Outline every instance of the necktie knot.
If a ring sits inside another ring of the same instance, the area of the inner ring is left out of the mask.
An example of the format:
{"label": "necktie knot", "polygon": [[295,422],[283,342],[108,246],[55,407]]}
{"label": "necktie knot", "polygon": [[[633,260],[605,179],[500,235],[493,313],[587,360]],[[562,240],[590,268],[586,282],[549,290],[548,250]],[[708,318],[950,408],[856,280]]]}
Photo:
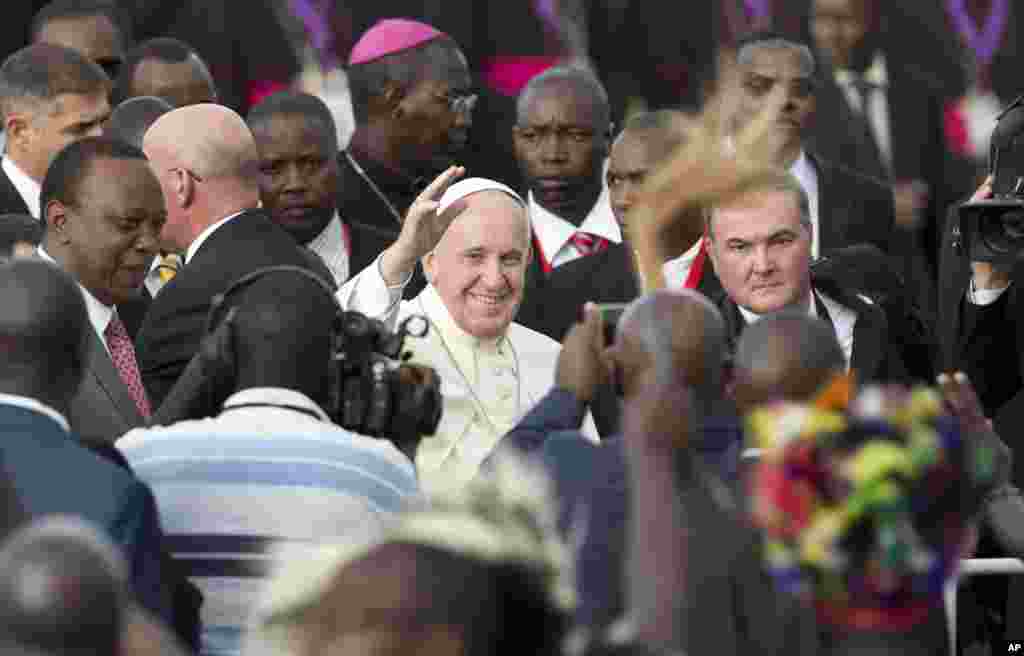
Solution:
{"label": "necktie knot", "polygon": [[597,235],[582,231],[578,231],[571,237],[570,241],[583,257],[598,253],[604,250],[608,244],[608,240]]}
{"label": "necktie knot", "polygon": [[164,283],[169,282],[176,274],[180,269],[182,265],[182,257],[176,253],[168,253],[160,257],[157,267],[157,271],[160,278]]}

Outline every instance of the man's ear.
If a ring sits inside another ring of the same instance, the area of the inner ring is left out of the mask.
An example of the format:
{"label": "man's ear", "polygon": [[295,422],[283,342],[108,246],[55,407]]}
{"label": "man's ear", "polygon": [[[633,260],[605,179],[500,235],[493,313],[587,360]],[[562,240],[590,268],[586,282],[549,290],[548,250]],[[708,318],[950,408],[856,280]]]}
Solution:
{"label": "man's ear", "polygon": [[18,143],[28,134],[31,129],[29,118],[24,114],[20,112],[12,112],[4,115],[2,125],[8,142],[12,143]]}
{"label": "man's ear", "polygon": [[385,84],[383,93],[380,96],[382,109],[395,118],[399,118],[405,113],[401,103],[406,97],[405,89],[398,82],[390,81]]}
{"label": "man's ear", "polygon": [[195,190],[195,182],[191,175],[184,169],[177,169],[174,171],[175,177],[173,184],[173,190],[174,198],[180,208],[186,208],[190,206],[194,200]]}
{"label": "man's ear", "polygon": [[43,214],[46,224],[46,232],[54,235],[52,241],[62,244],[67,244],[70,240],[70,235],[67,229],[68,213],[67,208],[60,200],[50,200],[43,210]]}
{"label": "man's ear", "polygon": [[436,254],[434,250],[432,250],[424,256],[421,261],[427,282],[433,285],[436,277]]}

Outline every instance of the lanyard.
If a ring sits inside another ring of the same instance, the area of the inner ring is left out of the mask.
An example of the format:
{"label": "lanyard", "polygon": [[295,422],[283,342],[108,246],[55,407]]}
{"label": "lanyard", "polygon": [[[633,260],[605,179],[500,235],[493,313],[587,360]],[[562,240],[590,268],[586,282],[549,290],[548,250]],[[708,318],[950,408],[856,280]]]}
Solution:
{"label": "lanyard", "polygon": [[543,250],[539,239],[535,231],[533,231],[532,239],[533,238],[534,249],[537,254],[539,263],[540,263],[542,270],[545,275],[550,274],[553,268],[551,262],[547,259]]}

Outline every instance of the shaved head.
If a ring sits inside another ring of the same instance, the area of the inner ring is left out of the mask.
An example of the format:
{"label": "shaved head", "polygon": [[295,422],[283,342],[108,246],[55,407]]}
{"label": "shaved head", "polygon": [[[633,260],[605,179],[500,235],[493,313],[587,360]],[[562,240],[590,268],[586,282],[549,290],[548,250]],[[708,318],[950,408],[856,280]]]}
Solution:
{"label": "shaved head", "polygon": [[614,348],[625,369],[623,382],[626,394],[630,395],[631,381],[644,369],[654,365],[670,367],[674,378],[692,388],[702,400],[712,400],[721,397],[723,381],[723,366],[727,341],[725,324],[717,308],[700,293],[689,290],[660,290],[640,297],[628,307],[619,322]]}
{"label": "shaved head", "polygon": [[163,161],[175,161],[176,165],[186,167],[202,178],[236,177],[249,180],[255,185],[254,173],[258,159],[255,142],[251,133],[241,116],[227,107],[207,103],[179,108],[158,118],[143,137],[143,148],[148,157]]}
{"label": "shaved head", "polygon": [[118,105],[111,114],[106,127],[106,136],[121,140],[141,149],[144,135],[157,119],[173,110],[172,106],[163,99],[153,96],[140,96],[126,100]]}
{"label": "shaved head", "polygon": [[39,399],[59,409],[65,408],[72,395],[76,392],[84,370],[86,339],[91,331],[82,294],[77,285],[67,274],[41,260],[17,258],[0,262],[0,305],[4,310],[0,315],[0,392],[24,395]]}
{"label": "shaved head", "polygon": [[742,334],[737,346],[734,362],[737,402],[744,411],[771,400],[810,401],[836,374],[845,371],[846,359],[832,328],[824,320],[795,312],[785,312],[763,318],[748,326]]}

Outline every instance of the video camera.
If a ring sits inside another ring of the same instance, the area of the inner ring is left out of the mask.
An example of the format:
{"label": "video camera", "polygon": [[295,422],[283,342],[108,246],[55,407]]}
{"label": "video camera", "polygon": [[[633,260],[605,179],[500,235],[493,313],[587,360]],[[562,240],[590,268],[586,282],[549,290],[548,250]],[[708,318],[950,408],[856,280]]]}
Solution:
{"label": "video camera", "polygon": [[1024,251],[1024,96],[1020,96],[1000,114],[991,138],[989,162],[989,171],[994,177],[992,198],[963,204],[959,209],[959,236],[962,240],[962,252],[966,253],[971,261],[996,263],[1011,267]]}

